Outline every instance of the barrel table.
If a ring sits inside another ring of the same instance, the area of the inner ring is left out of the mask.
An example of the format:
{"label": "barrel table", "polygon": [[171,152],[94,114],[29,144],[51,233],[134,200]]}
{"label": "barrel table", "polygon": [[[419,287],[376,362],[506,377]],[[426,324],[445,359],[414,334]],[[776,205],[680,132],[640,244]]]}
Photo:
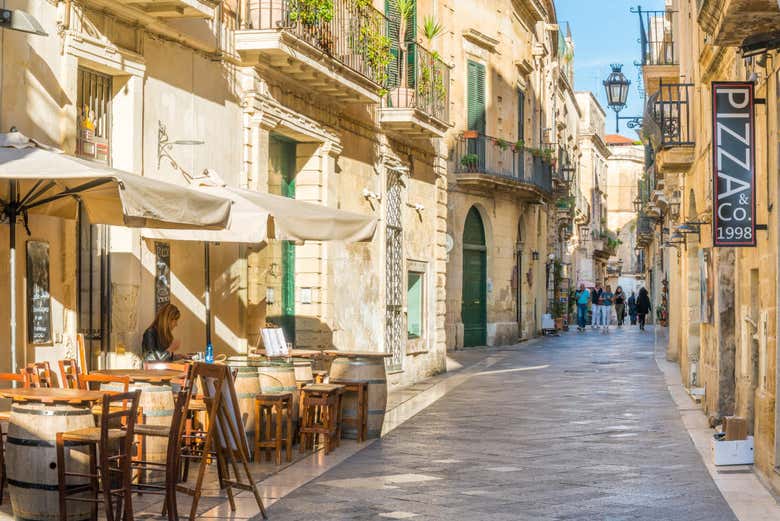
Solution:
{"label": "barrel table", "polygon": [[236,370],[235,387],[243,426],[246,433],[249,448],[254,447],[255,441],[256,416],[255,401],[256,395],[260,393],[261,388],[258,376],[258,367],[261,359],[243,356],[227,357],[226,363],[230,368]]}
{"label": "barrel table", "polygon": [[293,412],[292,417],[294,422],[297,422],[299,406],[299,392],[296,383],[294,364],[284,359],[261,360],[258,370],[258,374],[261,392],[266,393],[285,393],[290,392],[293,396]]}
{"label": "barrel table", "polygon": [[[143,422],[152,425],[164,425],[170,427],[175,405],[171,380],[181,378],[183,372],[174,370],[134,369],[112,369],[106,370],[92,371],[96,374],[119,376],[127,376],[130,380],[129,390],[141,390],[139,405],[143,414]],[[143,439],[143,449],[142,460],[155,463],[165,463],[168,439],[148,436]],[[155,482],[164,480],[164,472],[145,471],[144,482]],[[114,391],[121,391],[116,386],[104,385],[102,389]]]}
{"label": "barrel table", "polygon": [[[387,401],[387,382],[384,358],[392,355],[383,353],[367,352],[325,351],[327,355],[335,357],[332,362],[329,375],[330,381],[351,382],[366,381],[368,385],[368,408],[367,435],[368,439],[381,437],[382,428]],[[350,439],[357,439],[357,420],[358,406],[356,393],[345,393],[342,402],[342,418],[354,420],[349,427],[342,429],[343,437]]]}
{"label": "barrel table", "polygon": [[[32,388],[28,389],[0,389],[0,396],[13,400],[9,423],[5,459],[11,503],[15,518],[33,521],[55,521],[59,519],[57,459],[55,445],[56,433],[96,426],[91,407],[103,398],[104,392],[54,388]],[[68,472],[89,473],[89,454],[86,447],[70,447],[65,454]],[[91,519],[91,507],[90,503],[73,502],[68,505],[68,521],[78,521]],[[68,486],[87,483],[86,478],[68,477]]]}

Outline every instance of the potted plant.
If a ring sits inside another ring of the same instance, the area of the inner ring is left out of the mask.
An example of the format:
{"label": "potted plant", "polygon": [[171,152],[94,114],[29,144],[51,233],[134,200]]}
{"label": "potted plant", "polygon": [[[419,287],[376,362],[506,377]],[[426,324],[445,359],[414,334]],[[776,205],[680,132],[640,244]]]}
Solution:
{"label": "potted plant", "polygon": [[408,42],[406,41],[409,21],[414,15],[416,8],[416,0],[392,0],[398,16],[398,32],[399,52],[398,61],[400,65],[399,68],[400,84],[393,89],[392,99],[396,100],[399,107],[406,108],[415,107],[415,94],[414,89],[410,89],[409,85],[407,69],[408,57]]}
{"label": "potted plant", "polygon": [[334,14],[334,6],[332,0],[295,0],[290,9],[289,18],[291,22],[301,24],[308,34],[309,38],[313,39],[320,48],[327,53],[331,54],[333,47],[333,39],[329,28],[327,24],[332,21]]}
{"label": "potted plant", "polygon": [[471,154],[466,154],[462,157],[460,161],[461,165],[467,169],[467,171],[472,172],[476,171],[478,162],[478,158],[477,154],[469,153]]}
{"label": "potted plant", "polygon": [[465,130],[462,135],[464,139],[476,139],[479,137],[478,132],[477,130]]}
{"label": "potted plant", "polygon": [[656,307],[656,317],[659,325],[666,328],[668,317],[667,310],[665,304],[661,304]]}

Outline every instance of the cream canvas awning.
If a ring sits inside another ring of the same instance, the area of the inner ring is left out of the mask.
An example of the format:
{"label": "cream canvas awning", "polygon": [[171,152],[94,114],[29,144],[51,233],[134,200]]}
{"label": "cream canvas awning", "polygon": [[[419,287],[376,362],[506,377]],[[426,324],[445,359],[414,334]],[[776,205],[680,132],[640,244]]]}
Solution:
{"label": "cream canvas awning", "polygon": [[230,221],[225,230],[175,230],[147,229],[142,232],[145,238],[166,240],[261,244],[271,239],[298,241],[336,241],[355,242],[370,241],[375,233],[377,222],[376,217],[331,208],[320,205],[279,196],[222,186],[204,186],[197,189],[207,194],[232,200],[233,204]]}
{"label": "cream canvas awning", "polygon": [[222,228],[228,223],[231,206],[230,201],[198,190],[110,168],[99,163],[84,160],[42,147],[18,133],[0,134],[0,206],[7,215],[12,210],[18,215],[34,213],[70,219],[76,219],[80,200],[93,224],[104,224],[141,227],[191,228],[195,227]]}

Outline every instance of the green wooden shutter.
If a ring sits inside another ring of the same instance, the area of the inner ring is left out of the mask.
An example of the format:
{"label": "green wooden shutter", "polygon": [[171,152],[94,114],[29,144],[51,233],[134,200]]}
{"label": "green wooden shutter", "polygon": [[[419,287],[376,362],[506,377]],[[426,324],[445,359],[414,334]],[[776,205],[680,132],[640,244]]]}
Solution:
{"label": "green wooden shutter", "polygon": [[467,68],[467,91],[468,105],[467,109],[468,127],[469,130],[475,130],[484,134],[486,125],[485,118],[485,69],[484,65],[472,61],[468,61]]}
{"label": "green wooden shutter", "polygon": [[[387,33],[391,43],[391,53],[393,58],[389,67],[388,82],[389,88],[398,87],[401,83],[399,75],[401,71],[400,30],[399,14],[397,9],[395,0],[385,0],[385,12],[388,22],[388,28]],[[405,40],[407,44],[415,42],[417,33],[417,19],[416,0],[415,3],[415,9],[411,17],[407,22],[407,31]],[[414,49],[410,47],[407,57],[407,72],[408,84],[410,87],[414,86]]]}
{"label": "green wooden shutter", "polygon": [[[282,310],[281,325],[284,330],[286,341],[295,343],[295,273],[296,247],[293,241],[282,241]],[[296,144],[286,141],[283,146],[284,159],[281,180],[281,196],[294,199],[296,195],[295,170],[296,152]]]}

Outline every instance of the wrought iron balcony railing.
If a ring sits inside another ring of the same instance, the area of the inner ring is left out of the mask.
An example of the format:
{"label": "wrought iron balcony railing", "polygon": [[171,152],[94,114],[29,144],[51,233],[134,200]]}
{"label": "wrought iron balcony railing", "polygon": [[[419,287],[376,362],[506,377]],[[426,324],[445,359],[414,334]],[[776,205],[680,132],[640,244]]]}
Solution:
{"label": "wrought iron balcony railing", "polygon": [[660,147],[694,146],[695,142],[693,134],[693,119],[691,111],[694,84],[666,84],[661,81],[658,93],[652,97],[652,117],[659,128],[660,138]]}
{"label": "wrought iron balcony railing", "polygon": [[414,108],[444,123],[449,123],[450,68],[437,54],[429,51],[424,47],[416,43],[411,43],[407,45],[406,72],[407,81],[405,86],[399,77],[403,69],[400,62],[402,53],[395,53],[395,57],[390,67],[391,71],[389,89],[385,102],[386,108]]}
{"label": "wrought iron balcony railing", "polygon": [[384,14],[369,5],[363,5],[350,0],[332,0],[330,9],[322,9],[297,0],[249,0],[247,15],[238,28],[245,30],[264,30],[285,31],[321,51],[347,67],[380,85],[385,86],[387,74],[386,61],[377,58],[376,53],[383,51],[382,41],[386,38],[388,23]]}
{"label": "wrought iron balcony railing", "polygon": [[455,173],[460,174],[475,173],[511,179],[523,183],[529,184],[548,194],[552,192],[552,167],[551,162],[546,160],[544,156],[534,155],[524,149],[519,149],[513,145],[503,140],[480,134],[475,137],[470,137],[466,134],[457,138],[453,151],[454,169]]}
{"label": "wrought iron balcony railing", "polygon": [[638,14],[640,23],[640,42],[642,49],[642,65],[648,66],[661,65],[673,65],[678,64],[678,58],[676,54],[673,18],[675,11],[643,11],[640,7],[632,11]]}

